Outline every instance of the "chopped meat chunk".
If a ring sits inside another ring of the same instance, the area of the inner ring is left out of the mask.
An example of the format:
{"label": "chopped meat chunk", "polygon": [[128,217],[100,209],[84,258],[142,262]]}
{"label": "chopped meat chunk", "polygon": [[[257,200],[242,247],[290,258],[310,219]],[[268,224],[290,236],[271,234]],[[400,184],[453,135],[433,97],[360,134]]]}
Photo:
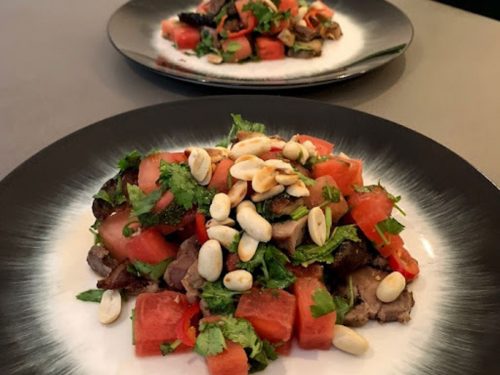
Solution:
{"label": "chopped meat chunk", "polygon": [[307,223],[307,215],[298,220],[289,220],[284,222],[280,222],[272,224],[272,238],[275,242],[277,246],[288,251],[291,255],[295,250],[295,249],[303,240]]}
{"label": "chopped meat chunk", "polygon": [[285,195],[281,195],[271,200],[271,211],[274,215],[278,216],[289,215],[296,209],[304,204],[304,200],[301,198],[295,198]]}
{"label": "chopped meat chunk", "polygon": [[164,275],[164,279],[169,286],[177,290],[181,291],[185,290],[182,281],[192,264],[197,260],[198,254],[198,245],[195,235],[186,240],[181,244],[175,260],[167,268]]}
{"label": "chopped meat chunk", "polygon": [[368,249],[366,241],[362,240],[361,242],[345,241],[340,245],[339,249],[335,252],[334,261],[330,266],[331,271],[335,279],[343,279],[352,272],[359,268],[369,264],[372,260],[374,256],[372,254]]}
{"label": "chopped meat chunk", "polygon": [[411,319],[410,314],[411,309],[414,305],[413,293],[408,291],[409,290],[404,290],[401,294],[398,299],[393,302],[389,303],[383,303],[376,317],[381,321],[386,322],[394,321],[398,321],[401,323],[407,323]]}
{"label": "chopped meat chunk", "polygon": [[87,258],[87,261],[92,270],[102,277],[107,277],[111,272],[117,265],[118,261],[110,255],[109,251],[101,246],[95,245],[90,248]]}
{"label": "chopped meat chunk", "polygon": [[182,285],[186,291],[186,296],[189,303],[194,303],[199,295],[199,291],[204,285],[205,281],[198,272],[198,260],[195,261],[188,269],[184,277],[181,281]]}
{"label": "chopped meat chunk", "polygon": [[[357,270],[351,274],[356,304],[345,316],[344,324],[350,326],[359,326],[363,325],[370,319],[385,322],[398,321],[402,323],[407,323],[410,319],[410,314],[411,310],[414,305],[413,293],[405,289],[395,301],[388,303],[381,302],[376,296],[376,290],[381,281],[389,273],[384,271],[368,266]],[[336,294],[347,296],[347,287],[344,286],[337,289]]]}
{"label": "chopped meat chunk", "polygon": [[128,261],[124,261],[116,266],[106,278],[97,282],[97,287],[103,289],[122,289],[129,295],[136,295],[147,292],[155,292],[159,290],[158,283],[141,278],[140,278],[126,270],[130,264]]}

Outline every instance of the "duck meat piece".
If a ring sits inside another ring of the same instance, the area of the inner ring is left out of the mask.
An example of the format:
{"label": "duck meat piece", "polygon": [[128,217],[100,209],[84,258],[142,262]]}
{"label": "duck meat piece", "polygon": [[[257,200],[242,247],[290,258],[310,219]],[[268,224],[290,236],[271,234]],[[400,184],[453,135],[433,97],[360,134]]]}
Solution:
{"label": "duck meat piece", "polygon": [[109,251],[102,246],[94,245],[89,251],[87,257],[87,262],[92,270],[102,277],[107,277],[111,272],[117,265],[118,261],[110,255]]}
{"label": "duck meat piece", "polygon": [[155,292],[159,290],[158,283],[141,278],[127,271],[130,261],[124,261],[116,266],[106,278],[98,281],[97,287],[101,289],[122,289],[129,295],[137,295],[146,292]]}
{"label": "duck meat piece", "polygon": [[190,266],[181,282],[182,285],[186,291],[186,296],[189,303],[195,303],[199,296],[199,290],[204,286],[205,280],[200,275],[198,271],[198,260],[194,260],[196,261]]}
{"label": "duck meat piece", "polygon": [[182,282],[188,270],[197,259],[198,257],[198,246],[196,236],[192,236],[186,240],[181,244],[176,258],[167,268],[164,275],[165,282],[172,288],[183,292],[185,289]]}
{"label": "duck meat piece", "polygon": [[213,17],[207,15],[194,12],[183,12],[178,14],[179,20],[182,22],[192,26],[197,27],[205,26],[215,28],[217,24],[213,21]]}
{"label": "duck meat piece", "polygon": [[331,22],[330,24],[320,25],[319,28],[319,33],[321,37],[325,39],[338,40],[343,34],[340,25],[336,22]]}
{"label": "duck meat piece", "polygon": [[364,325],[368,322],[369,318],[369,307],[367,303],[363,302],[356,305],[345,315],[343,324],[347,326],[355,327],[359,327]]}
{"label": "duck meat piece", "polygon": [[306,225],[307,225],[307,215],[297,220],[289,220],[272,224],[272,238],[276,245],[281,248],[287,250],[289,254],[293,254],[297,246],[300,245],[304,237]]}
{"label": "duck meat piece", "polygon": [[[413,293],[405,289],[395,301],[388,303],[381,302],[376,296],[376,291],[378,286],[383,278],[389,273],[369,266],[366,266],[352,273],[351,275],[356,304],[345,316],[344,324],[352,326],[360,326],[366,323],[369,319],[384,322],[398,321],[402,323],[407,323],[410,319],[411,310],[414,305]],[[347,296],[347,288],[343,287],[338,290],[339,295]]]}
{"label": "duck meat piece", "polygon": [[360,242],[346,241],[343,242],[336,251],[334,256],[334,260],[330,267],[331,272],[335,279],[342,280],[347,276],[357,269],[367,265],[373,260],[374,256],[369,250],[366,241],[362,240]]}
{"label": "duck meat piece", "polygon": [[309,42],[316,38],[320,36],[317,30],[311,29],[307,27],[296,24],[295,24],[293,30],[295,34],[296,40],[304,42]]}
{"label": "duck meat piece", "polygon": [[274,216],[278,216],[289,215],[296,209],[304,204],[304,198],[294,198],[290,196],[286,195],[280,195],[271,200],[270,205],[271,203],[270,209]]}
{"label": "duck meat piece", "polygon": [[405,289],[398,298],[394,301],[390,303],[383,303],[377,315],[377,319],[380,321],[385,322],[397,321],[401,323],[407,323],[411,319],[410,314],[411,310],[415,303],[413,296],[413,293]]}
{"label": "duck meat piece", "polygon": [[392,271],[388,264],[388,263],[387,259],[377,254],[369,264],[375,268],[385,271],[390,272]]}
{"label": "duck meat piece", "polygon": [[288,50],[288,56],[292,57],[301,58],[310,58],[314,57],[321,56],[323,43],[321,39],[314,39],[308,42],[295,42],[294,46]]}

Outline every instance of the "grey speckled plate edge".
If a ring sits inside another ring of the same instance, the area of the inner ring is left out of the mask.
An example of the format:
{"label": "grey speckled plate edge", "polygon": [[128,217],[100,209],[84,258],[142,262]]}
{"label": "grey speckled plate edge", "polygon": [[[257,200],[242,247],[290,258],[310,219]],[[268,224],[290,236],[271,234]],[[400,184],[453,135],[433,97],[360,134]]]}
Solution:
{"label": "grey speckled plate edge", "polygon": [[241,80],[202,74],[184,69],[178,65],[163,62],[161,66],[157,63],[157,53],[150,44],[151,31],[166,17],[196,5],[199,0],[132,0],[121,7],[111,17],[108,24],[108,35],[113,46],[128,59],[159,74],[185,81],[212,86],[240,89],[275,89],[309,87],[349,79],[363,74],[387,63],[405,52],[413,38],[413,26],[407,16],[395,6],[383,0],[326,0],[325,3],[353,18],[365,31],[366,38],[363,49],[345,65],[325,73],[281,80]]}

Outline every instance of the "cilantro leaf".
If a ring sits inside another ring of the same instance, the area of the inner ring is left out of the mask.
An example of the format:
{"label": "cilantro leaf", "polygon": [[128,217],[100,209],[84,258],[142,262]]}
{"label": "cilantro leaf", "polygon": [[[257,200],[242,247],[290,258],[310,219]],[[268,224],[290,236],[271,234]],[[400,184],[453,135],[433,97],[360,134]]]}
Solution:
{"label": "cilantro leaf", "polygon": [[277,358],[274,348],[267,342],[261,340],[256,333],[251,323],[247,319],[236,318],[232,316],[226,316],[213,323],[200,323],[200,333],[196,341],[195,351],[204,356],[216,355],[222,352],[226,346],[226,339],[239,344],[248,351],[249,361],[252,367],[252,371],[257,371],[265,368],[269,362]]}
{"label": "cilantro leaf", "polygon": [[96,194],[92,197],[95,199],[99,199],[105,201],[113,207],[119,206],[127,201],[126,197],[122,191],[122,180],[120,176],[116,176],[115,179],[116,180],[114,188],[106,190],[102,189]]}
{"label": "cilantro leaf", "polygon": [[348,287],[349,299],[339,296],[334,296],[333,299],[335,305],[336,315],[336,324],[343,324],[345,316],[352,308],[354,304],[354,293],[352,279],[349,275]]}
{"label": "cilantro leaf", "polygon": [[225,315],[234,313],[235,309],[235,297],[242,293],[228,290],[224,287],[221,281],[216,282],[206,282],[204,286],[202,292],[201,297],[205,302],[207,304],[208,308],[212,314],[220,314]]}
{"label": "cilantro leaf", "polygon": [[266,340],[263,340],[262,350],[253,358],[249,358],[250,370],[249,372],[252,373],[264,370],[268,366],[270,362],[278,358],[277,354],[275,350],[275,347]]}
{"label": "cilantro leaf", "polygon": [[270,31],[273,25],[278,26],[281,21],[290,18],[290,11],[282,12],[276,12],[271,9],[263,3],[259,2],[249,1],[243,8],[244,11],[251,11],[257,19],[258,23],[254,30],[255,31],[261,33],[266,33]]}
{"label": "cilantro leaf", "polygon": [[127,187],[129,198],[130,203],[132,206],[131,216],[138,217],[143,214],[149,213],[153,209],[157,202],[161,197],[162,193],[161,190],[156,190],[151,193],[147,195],[136,185],[127,184]]}
{"label": "cilantro leaf", "polygon": [[239,233],[234,236],[233,240],[230,245],[228,249],[229,252],[233,253],[237,253],[238,249],[238,246],[241,239],[241,233]]}
{"label": "cilantro leaf", "polygon": [[324,185],[322,189],[322,195],[325,200],[329,203],[339,203],[341,194],[339,189],[333,186],[328,185]]}
{"label": "cilantro leaf", "polygon": [[306,206],[302,206],[304,205],[300,206],[291,213],[290,216],[292,220],[298,220],[303,217],[307,215],[308,215],[309,211]]}
{"label": "cilantro leaf", "polygon": [[269,244],[260,243],[255,254],[251,260],[247,262],[240,262],[238,267],[253,273],[259,283],[266,288],[272,288],[283,289],[288,287],[295,282],[295,277],[293,273],[286,268],[285,264],[290,262],[286,255],[274,246]]}
{"label": "cilantro leaf", "polygon": [[236,318],[229,316],[227,317],[223,317],[222,320],[224,324],[221,327],[223,335],[228,339],[234,342],[239,344],[243,347],[251,350],[250,357],[253,358],[261,351],[262,347],[262,342],[257,335],[253,327],[250,322],[244,319]]}
{"label": "cilantro leaf", "polygon": [[164,343],[160,345],[160,350],[162,355],[164,356],[169,354],[175,351],[175,350],[182,342],[179,340],[175,340],[174,342],[170,343]]}
{"label": "cilantro leaf", "polygon": [[105,291],[104,289],[92,289],[79,293],[76,297],[76,298],[82,301],[89,302],[95,302],[100,303],[101,301],[102,296]]}
{"label": "cilantro leaf", "polygon": [[149,279],[154,281],[158,281],[164,274],[168,266],[174,259],[173,257],[170,257],[161,262],[154,264],[150,264],[139,261],[134,261],[130,267],[134,267],[126,270],[132,273],[136,273]]}
{"label": "cilantro leaf", "polygon": [[120,168],[120,173],[123,172],[128,169],[137,169],[142,159],[142,155],[139,151],[135,150],[134,150],[129,153],[125,155],[122,159],[119,160],[118,165],[119,170]]}
{"label": "cilantro leaf", "polygon": [[376,225],[382,232],[396,235],[400,233],[405,227],[405,226],[392,217],[389,218],[384,220],[377,223]]}
{"label": "cilantro leaf", "polygon": [[308,177],[303,174],[296,169],[294,167],[294,169],[296,173],[299,177],[300,180],[307,186],[311,186],[315,185],[316,181],[315,180]]}
{"label": "cilantro leaf", "polygon": [[199,185],[192,175],[187,165],[183,164],[167,163],[161,160],[160,167],[160,181],[164,190],[169,190],[173,193],[175,202],[182,207],[187,210],[191,209],[195,205],[200,212],[208,212],[209,207],[215,193],[213,190],[209,190]]}
{"label": "cilantro leaf", "polygon": [[382,239],[384,244],[388,245],[390,242],[384,234],[387,233],[396,235],[400,233],[405,227],[395,219],[391,217],[391,218],[386,219],[379,222],[375,225],[375,229]]}
{"label": "cilantro leaf", "polygon": [[214,46],[214,42],[213,37],[209,31],[205,29],[203,29],[201,33],[201,39],[194,50],[197,56],[200,57],[210,53],[219,54],[220,54],[219,50],[217,50]]}
{"label": "cilantro leaf", "polygon": [[331,237],[327,240],[325,244],[321,246],[313,245],[303,245],[298,247],[292,256],[292,260],[294,264],[308,265],[315,262],[332,263],[333,261],[333,257],[332,252],[340,246],[342,242],[349,240],[355,242],[361,241],[357,234],[357,230],[355,225],[345,225],[343,226],[339,226],[335,228]]}
{"label": "cilantro leaf", "polygon": [[326,289],[322,288],[318,288],[313,293],[312,297],[314,304],[310,306],[311,313],[314,318],[317,318],[332,312],[335,311],[335,305],[332,297]]}
{"label": "cilantro leaf", "polygon": [[221,329],[215,322],[210,324],[200,324],[200,334],[198,335],[194,349],[197,353],[203,356],[211,356],[219,354],[223,351],[226,347],[225,339]]}
{"label": "cilantro leaf", "polygon": [[235,139],[238,132],[241,131],[247,131],[252,132],[265,133],[265,124],[253,122],[243,119],[240,114],[231,114],[232,119],[233,121],[232,126],[227,137],[218,143],[217,146],[228,147],[231,142]]}

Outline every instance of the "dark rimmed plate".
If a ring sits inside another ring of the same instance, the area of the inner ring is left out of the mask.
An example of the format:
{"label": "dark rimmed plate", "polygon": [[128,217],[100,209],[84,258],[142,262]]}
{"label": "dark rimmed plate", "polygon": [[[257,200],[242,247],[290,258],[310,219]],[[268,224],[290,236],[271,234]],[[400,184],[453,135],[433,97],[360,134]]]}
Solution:
{"label": "dark rimmed plate", "polygon": [[[331,64],[326,59],[327,68],[314,66],[323,56],[316,59],[298,61],[301,65],[294,75],[279,77],[274,74],[270,77],[262,76],[256,77],[235,72],[228,76],[222,75],[221,71],[214,71],[189,63],[189,58],[183,59],[176,56],[177,52],[170,51],[166,53],[154,42],[161,20],[170,17],[197,5],[199,0],[132,0],[117,10],[110,20],[108,26],[108,33],[111,41],[118,51],[131,60],[157,73],[178,79],[206,85],[239,88],[272,89],[312,86],[348,79],[365,73],[387,63],[403,53],[412,41],[413,35],[413,27],[407,16],[393,5],[383,0],[326,0],[325,3],[332,7],[337,13],[349,18],[352,27],[361,33],[358,37],[353,39],[352,44],[361,44],[352,52],[349,46],[344,46],[339,53],[347,55],[341,61],[333,60]],[[349,43],[350,34],[346,30],[342,39],[336,43]],[[269,65],[269,69],[274,71],[282,69],[282,65]],[[257,63],[249,63],[245,65],[251,72]]]}
{"label": "dark rimmed plate", "polygon": [[[312,371],[318,375],[331,373],[388,374],[500,374],[500,362],[496,359],[500,342],[500,315],[500,260],[499,241],[500,202],[498,189],[468,163],[441,145],[404,127],[373,116],[348,109],[300,99],[265,96],[214,97],[163,104],[118,115],[78,131],[51,145],[20,166],[0,182],[0,301],[1,324],[0,333],[0,374],[86,374],[135,373],[204,374],[203,362],[192,355],[170,356],[166,358],[137,360],[130,344],[130,322],[126,314],[110,328],[98,325],[95,305],[76,301],[73,295],[94,285],[96,277],[89,272],[84,258],[92,237],[85,228],[91,222],[90,207],[93,192],[111,175],[113,163],[126,151],[136,147],[145,151],[155,147],[183,147],[188,144],[211,141],[225,134],[230,123],[229,113],[240,113],[247,118],[266,123],[272,132],[289,133],[301,132],[326,137],[335,142],[337,150],[364,159],[367,176],[373,180],[379,178],[398,194],[403,194],[402,205],[408,212],[405,242],[421,263],[421,275],[413,285],[416,302],[410,325],[372,323],[361,330],[371,343],[371,350],[364,358],[354,358],[336,351],[306,353],[295,349],[291,356],[272,364],[265,373],[294,375]],[[82,234],[86,240],[81,243],[78,239]]]}

